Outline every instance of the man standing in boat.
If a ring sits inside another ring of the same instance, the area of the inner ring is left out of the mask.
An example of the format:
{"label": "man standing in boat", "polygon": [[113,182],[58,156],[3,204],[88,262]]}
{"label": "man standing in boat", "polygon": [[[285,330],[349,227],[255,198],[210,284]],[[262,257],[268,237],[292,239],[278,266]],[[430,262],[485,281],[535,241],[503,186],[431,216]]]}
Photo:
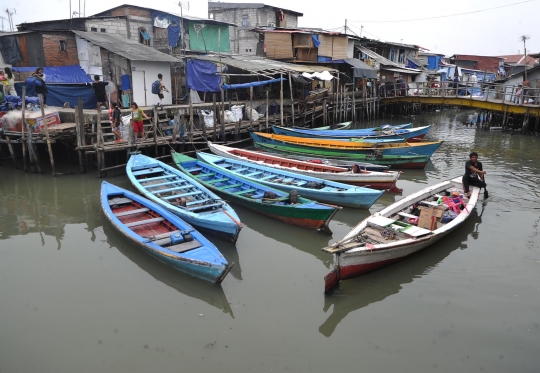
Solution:
{"label": "man standing in boat", "polygon": [[475,186],[481,188],[485,188],[486,184],[484,181],[484,175],[487,173],[483,169],[482,163],[478,161],[478,154],[475,152],[471,152],[469,156],[470,160],[467,161],[465,165],[465,174],[462,179],[464,191],[469,198],[471,193],[469,190],[469,186]]}

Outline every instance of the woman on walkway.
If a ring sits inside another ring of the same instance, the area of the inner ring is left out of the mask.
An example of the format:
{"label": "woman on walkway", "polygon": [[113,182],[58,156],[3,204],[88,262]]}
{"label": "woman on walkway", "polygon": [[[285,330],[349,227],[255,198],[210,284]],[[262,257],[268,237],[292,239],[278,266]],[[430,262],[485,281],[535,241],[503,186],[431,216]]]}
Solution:
{"label": "woman on walkway", "polygon": [[132,117],[135,139],[135,141],[138,141],[139,135],[140,133],[140,139],[143,140],[144,138],[144,127],[143,118],[150,119],[138,105],[134,102],[131,104],[132,112]]}
{"label": "woman on walkway", "polygon": [[17,94],[14,87],[14,76],[12,71],[10,67],[5,67],[4,69],[6,78],[8,83],[5,89],[6,94],[14,96],[17,96]]}

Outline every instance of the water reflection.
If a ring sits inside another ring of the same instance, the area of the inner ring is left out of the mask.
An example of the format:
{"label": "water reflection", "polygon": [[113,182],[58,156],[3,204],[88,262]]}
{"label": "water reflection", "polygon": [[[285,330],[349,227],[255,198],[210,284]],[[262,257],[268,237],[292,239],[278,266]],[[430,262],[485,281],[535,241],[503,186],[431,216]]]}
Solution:
{"label": "water reflection", "polygon": [[377,271],[352,279],[342,282],[338,290],[330,295],[325,296],[325,301],[323,309],[325,313],[333,306],[332,313],[319,328],[319,332],[329,338],[334,332],[337,326],[349,313],[383,300],[389,296],[396,294],[402,289],[402,285],[413,282],[414,278],[419,278],[426,274],[437,265],[453,251],[459,248],[466,249],[469,232],[474,231],[476,235],[475,240],[478,236],[478,226],[481,222],[481,218],[475,209],[461,227],[452,235],[427,248],[423,251],[403,261]]}
{"label": "water reflection", "polygon": [[134,245],[128,242],[123,235],[118,232],[107,222],[103,225],[103,231],[110,246],[115,248],[133,262],[139,267],[157,280],[173,288],[179,292],[192,298],[198,299],[229,314],[234,318],[233,312],[228,301],[221,285],[217,285],[195,279],[188,275],[178,271],[148,255]]}

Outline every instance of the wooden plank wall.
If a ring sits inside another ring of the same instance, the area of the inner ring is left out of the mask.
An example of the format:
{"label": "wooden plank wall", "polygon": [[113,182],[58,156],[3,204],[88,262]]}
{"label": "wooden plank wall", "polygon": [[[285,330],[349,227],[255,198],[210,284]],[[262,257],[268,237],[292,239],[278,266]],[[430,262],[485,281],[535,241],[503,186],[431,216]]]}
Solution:
{"label": "wooden plank wall", "polygon": [[317,35],[319,36],[320,45],[318,48],[318,54],[319,56],[332,57],[333,55],[333,36],[329,35],[321,34]]}
{"label": "wooden plank wall", "polygon": [[292,39],[291,34],[281,33],[265,33],[266,57],[273,59],[293,59]]}
{"label": "wooden plank wall", "polygon": [[333,39],[333,46],[332,57],[334,60],[347,59],[347,55],[348,43],[347,37],[343,36],[334,36]]}

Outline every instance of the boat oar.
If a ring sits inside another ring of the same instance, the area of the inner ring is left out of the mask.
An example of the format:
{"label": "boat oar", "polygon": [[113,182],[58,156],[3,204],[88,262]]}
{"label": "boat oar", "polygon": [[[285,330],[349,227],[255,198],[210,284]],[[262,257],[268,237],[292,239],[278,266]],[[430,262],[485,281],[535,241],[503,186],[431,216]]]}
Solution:
{"label": "boat oar", "polygon": [[[484,198],[488,198],[489,196],[489,194],[486,187],[484,187]],[[485,176],[484,174],[483,178],[484,184],[485,182]]]}
{"label": "boat oar", "polygon": [[223,212],[230,218],[241,228],[243,228],[243,224],[241,223],[227,212],[225,209],[222,209],[222,213]]}

